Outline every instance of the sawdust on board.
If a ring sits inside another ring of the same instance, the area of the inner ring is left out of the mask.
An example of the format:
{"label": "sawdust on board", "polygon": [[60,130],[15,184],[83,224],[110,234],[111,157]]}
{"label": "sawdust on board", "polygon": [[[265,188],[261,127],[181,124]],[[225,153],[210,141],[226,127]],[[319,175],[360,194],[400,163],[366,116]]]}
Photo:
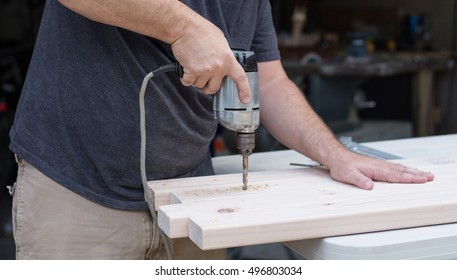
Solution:
{"label": "sawdust on board", "polygon": [[190,196],[213,196],[222,194],[245,193],[257,192],[262,191],[270,187],[270,185],[268,184],[249,184],[246,190],[243,190],[241,185],[222,187],[220,187],[216,189],[208,188],[196,189],[185,191],[182,192],[183,195]]}

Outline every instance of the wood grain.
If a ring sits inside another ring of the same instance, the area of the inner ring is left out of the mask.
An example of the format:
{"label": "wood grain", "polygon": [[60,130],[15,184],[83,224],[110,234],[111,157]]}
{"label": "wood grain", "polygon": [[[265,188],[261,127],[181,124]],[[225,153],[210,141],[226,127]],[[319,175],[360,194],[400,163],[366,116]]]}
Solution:
{"label": "wood grain", "polygon": [[445,223],[457,222],[457,157],[441,157],[425,159],[403,160],[395,161],[414,167],[433,172],[436,180],[425,184],[404,184],[376,183],[375,188],[369,192],[332,180],[325,168],[308,168],[259,172],[251,172],[248,191],[241,190],[241,174],[236,174],[155,181],[148,183],[155,194],[160,193],[158,212],[159,225],[170,238],[190,237],[201,249],[213,249],[341,235],[412,227]]}

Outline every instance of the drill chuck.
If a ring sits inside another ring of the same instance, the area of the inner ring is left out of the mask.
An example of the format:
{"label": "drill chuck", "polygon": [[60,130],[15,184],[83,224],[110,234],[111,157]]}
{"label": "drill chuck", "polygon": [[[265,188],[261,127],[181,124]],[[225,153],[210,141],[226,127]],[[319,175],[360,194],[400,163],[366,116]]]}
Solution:
{"label": "drill chuck", "polygon": [[253,133],[245,133],[239,132],[237,133],[236,134],[236,148],[241,152],[239,153],[243,156],[248,156],[252,154],[253,150],[255,147],[255,134]]}

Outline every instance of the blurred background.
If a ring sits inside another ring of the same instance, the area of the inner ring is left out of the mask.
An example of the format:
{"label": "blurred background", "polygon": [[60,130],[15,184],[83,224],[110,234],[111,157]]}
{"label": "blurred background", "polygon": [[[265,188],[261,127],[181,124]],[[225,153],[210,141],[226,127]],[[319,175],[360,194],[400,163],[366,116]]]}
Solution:
{"label": "blurred background", "polygon": [[[289,76],[303,91],[310,103],[337,136],[350,136],[356,141],[371,141],[453,133],[457,132],[457,78],[455,63],[457,40],[457,5],[455,0],[430,1],[392,0],[381,1],[367,0],[270,0],[284,67]],[[215,155],[235,154],[233,135],[223,130],[216,138]],[[261,126],[256,143],[256,151],[283,149]]]}
{"label": "blurred background", "polygon": [[[455,64],[457,48],[457,0],[381,0],[270,0],[283,64],[290,78],[302,89],[312,106],[337,136],[352,136],[354,141],[363,142],[453,133],[457,133],[457,74]],[[14,259],[11,219],[11,198],[6,187],[15,183],[16,167],[12,153],[8,149],[9,140],[8,136],[37,33],[45,0],[0,0],[0,259]],[[233,133],[220,129],[213,142],[213,155],[218,156],[238,153],[235,148]],[[262,126],[256,136],[256,152],[284,149]]]}

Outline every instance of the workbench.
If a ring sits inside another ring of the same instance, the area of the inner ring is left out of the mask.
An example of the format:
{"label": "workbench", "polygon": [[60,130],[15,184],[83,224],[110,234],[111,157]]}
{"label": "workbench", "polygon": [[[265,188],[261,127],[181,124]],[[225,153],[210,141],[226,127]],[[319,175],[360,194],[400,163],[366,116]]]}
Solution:
{"label": "workbench", "polygon": [[[293,241],[283,243],[305,259],[457,259],[457,223],[431,226],[360,234]],[[407,159],[418,159],[443,156],[457,155],[457,134],[447,135],[411,138],[405,139],[362,143],[364,146],[389,153]],[[303,168],[303,166],[295,166],[290,163],[296,163],[313,166],[317,163],[292,150],[283,150],[270,152],[254,153],[250,158],[250,172],[259,171],[285,169]],[[240,155],[230,155],[212,158],[216,174],[226,174],[242,172]]]}
{"label": "workbench", "polygon": [[[453,55],[449,53],[433,52],[407,53],[392,53],[377,53],[368,57],[358,58],[342,57],[331,59],[322,59],[314,54],[309,55],[301,60],[284,60],[282,64],[286,72],[291,79],[302,76],[317,77],[324,79],[327,83],[340,81],[333,86],[342,92],[327,96],[334,88],[319,88],[315,90],[320,93],[308,97],[310,104],[324,102],[320,99],[328,101],[328,99],[337,100],[344,103],[351,102],[352,97],[343,97],[344,87],[349,87],[352,93],[362,81],[372,77],[388,77],[405,74],[410,74],[412,78],[411,86],[412,96],[411,105],[413,116],[414,136],[426,136],[434,134],[434,122],[437,118],[434,108],[437,96],[435,85],[436,73],[452,70],[455,66],[455,61]],[[348,83],[341,85],[342,79]]]}

